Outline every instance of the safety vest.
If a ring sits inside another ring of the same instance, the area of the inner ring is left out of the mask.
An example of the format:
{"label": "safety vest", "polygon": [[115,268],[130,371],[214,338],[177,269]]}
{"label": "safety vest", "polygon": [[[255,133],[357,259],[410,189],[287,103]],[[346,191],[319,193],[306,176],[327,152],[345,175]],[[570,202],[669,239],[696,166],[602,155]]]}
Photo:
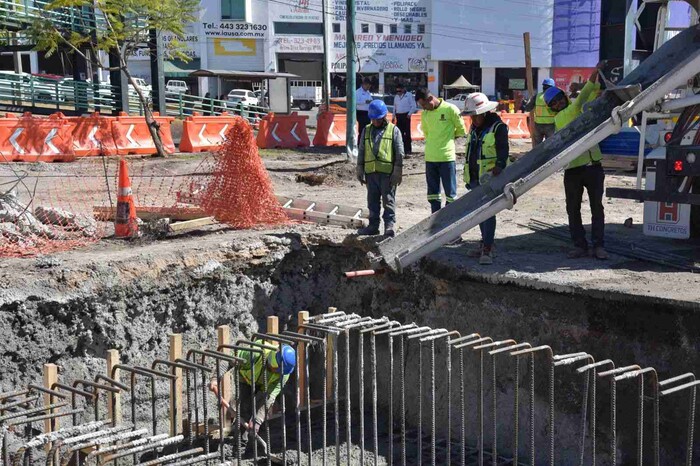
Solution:
{"label": "safety vest", "polygon": [[[256,385],[260,387],[264,387],[264,380],[262,376],[262,370],[267,371],[267,378],[268,390],[272,387],[276,386],[279,382],[280,374],[268,370],[266,362],[269,355],[275,351],[267,349],[262,349],[263,353],[240,350],[237,351],[237,356],[245,360],[239,367],[239,374],[244,382],[252,387]],[[253,361],[252,369],[250,362],[251,354]],[[263,340],[255,340],[259,343],[263,343]],[[288,377],[289,376],[285,376],[285,382]],[[253,382],[253,374],[255,379]]]}
{"label": "safety vest", "polygon": [[536,102],[534,120],[536,124],[554,124],[554,119],[556,114],[550,110],[546,103],[544,99],[544,93],[539,93],[536,97]]}
{"label": "safety vest", "polygon": [[[480,179],[482,175],[492,170],[496,166],[497,156],[495,134],[500,125],[506,125],[501,121],[497,121],[490,127],[482,137],[480,150],[478,152],[478,176]],[[478,145],[479,139],[476,130],[472,130],[467,136],[466,151],[466,162],[464,167],[463,176],[465,184],[469,186],[470,180],[469,165],[469,159],[471,152],[471,144],[473,139]],[[506,163],[510,164],[510,158],[508,158]]]}
{"label": "safety vest", "polygon": [[371,134],[373,125],[371,124],[366,127],[364,133],[364,153],[365,159],[364,166],[366,174],[376,173],[375,172],[387,174],[391,174],[393,169],[393,143],[394,125],[388,122],[380,141],[378,150],[375,156]]}

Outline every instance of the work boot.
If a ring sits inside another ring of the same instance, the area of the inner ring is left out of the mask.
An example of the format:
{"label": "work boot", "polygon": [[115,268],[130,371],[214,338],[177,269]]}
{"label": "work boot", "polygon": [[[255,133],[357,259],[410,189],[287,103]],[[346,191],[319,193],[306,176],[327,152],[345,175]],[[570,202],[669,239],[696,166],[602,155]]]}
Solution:
{"label": "work boot", "polygon": [[370,236],[377,235],[379,234],[379,230],[378,226],[370,225],[369,226],[362,228],[357,231],[357,234],[361,236]]}
{"label": "work boot", "polygon": [[606,260],[610,257],[609,256],[606,250],[601,246],[594,247],[593,256],[596,258],[600,260]]}
{"label": "work boot", "polygon": [[469,258],[480,258],[482,255],[484,247],[483,242],[479,242],[478,246],[474,248],[469,250],[467,254]]}
{"label": "work boot", "polygon": [[385,237],[391,238],[395,237],[395,228],[394,224],[385,224],[384,233]]}
{"label": "work boot", "polygon": [[576,259],[586,257],[588,256],[588,250],[580,247],[576,247],[568,253],[568,258],[571,259]]}
{"label": "work boot", "polygon": [[489,265],[493,264],[492,247],[488,246],[484,246],[479,260],[479,264],[482,265]]}

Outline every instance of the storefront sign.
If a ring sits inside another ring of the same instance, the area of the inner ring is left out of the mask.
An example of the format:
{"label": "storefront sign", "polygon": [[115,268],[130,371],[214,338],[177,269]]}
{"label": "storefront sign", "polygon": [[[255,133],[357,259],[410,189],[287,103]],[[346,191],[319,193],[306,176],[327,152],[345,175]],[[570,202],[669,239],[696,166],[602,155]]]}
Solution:
{"label": "storefront sign", "polygon": [[[360,34],[355,36],[360,68],[360,72],[377,72],[381,70],[385,72],[427,72],[427,61],[429,53],[429,49],[424,36],[416,34]],[[337,33],[332,35],[332,60],[331,67],[332,71],[344,71],[346,67],[345,52],[345,34]]]}
{"label": "storefront sign", "polygon": [[270,2],[269,5],[270,16],[273,22],[321,22],[322,18],[321,14],[322,8],[321,0],[287,0],[289,1]]}
{"label": "storefront sign", "polygon": [[205,22],[201,24],[206,37],[219,38],[256,39],[266,39],[268,36],[268,25],[264,24],[224,21],[216,21],[212,22]]}
{"label": "storefront sign", "polygon": [[[181,54],[185,54],[190,59],[195,59],[200,57],[200,45],[198,35],[192,32],[187,32],[185,36],[181,38],[177,38],[173,33],[162,33],[162,41],[165,52],[163,56],[167,59],[176,58],[175,51]],[[128,60],[150,60],[150,52],[148,48],[140,48],[134,50]]]}
{"label": "storefront sign", "polygon": [[571,91],[571,84],[574,83],[574,87],[576,87],[579,91],[583,86],[590,75],[594,68],[554,68],[552,73],[557,87],[568,93]]}
{"label": "storefront sign", "polygon": [[276,49],[278,53],[314,53],[319,54],[323,53],[323,41],[322,37],[316,36],[285,36],[277,35],[275,38]]}
{"label": "storefront sign", "polygon": [[508,82],[508,89],[515,90],[524,90],[526,86],[525,79],[520,79],[514,78],[516,79],[509,79]]}

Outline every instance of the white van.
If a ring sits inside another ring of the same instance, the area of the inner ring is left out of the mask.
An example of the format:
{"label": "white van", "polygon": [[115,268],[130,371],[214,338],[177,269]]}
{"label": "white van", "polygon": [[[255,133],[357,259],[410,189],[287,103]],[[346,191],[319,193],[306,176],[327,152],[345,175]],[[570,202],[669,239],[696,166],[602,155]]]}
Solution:
{"label": "white van", "polygon": [[169,80],[166,85],[166,94],[184,94],[188,92],[189,88],[186,82],[181,80]]}

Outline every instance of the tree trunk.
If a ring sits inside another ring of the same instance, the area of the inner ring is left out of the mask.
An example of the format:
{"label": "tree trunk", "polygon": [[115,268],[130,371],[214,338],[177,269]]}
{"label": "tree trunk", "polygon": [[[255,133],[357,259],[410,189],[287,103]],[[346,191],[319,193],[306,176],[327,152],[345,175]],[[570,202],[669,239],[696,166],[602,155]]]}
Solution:
{"label": "tree trunk", "polygon": [[165,150],[159,130],[160,130],[160,125],[154,118],[153,114],[143,93],[126,66],[126,62],[123,57],[120,56],[121,66],[122,66],[121,70],[127,78],[127,79],[134,89],[144,110],[144,114],[145,120],[155,146],[158,156],[163,157],[169,155]]}

